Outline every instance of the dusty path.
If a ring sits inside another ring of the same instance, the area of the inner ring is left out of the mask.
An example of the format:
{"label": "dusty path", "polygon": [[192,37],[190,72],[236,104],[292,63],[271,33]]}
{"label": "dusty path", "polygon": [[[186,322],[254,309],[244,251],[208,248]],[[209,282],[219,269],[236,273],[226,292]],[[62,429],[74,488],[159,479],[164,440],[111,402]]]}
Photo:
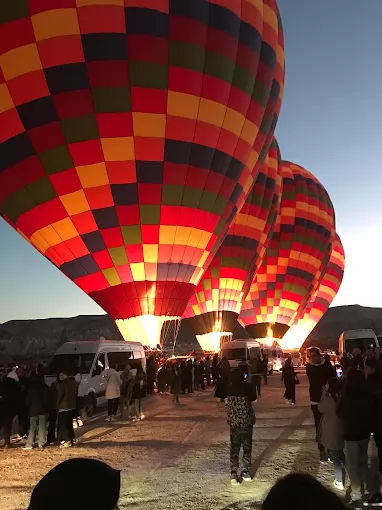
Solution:
{"label": "dusty path", "polygon": [[259,504],[276,479],[292,471],[307,471],[329,485],[332,480],[331,466],[320,465],[314,438],[314,430],[309,408],[306,377],[301,375],[301,384],[297,388],[298,404],[294,407],[285,404],[282,398],[283,390],[278,375],[270,377],[270,385],[264,388],[263,394],[256,406],[257,420],[254,437],[253,468],[255,475],[255,481],[232,488],[229,483],[228,430],[224,409],[219,409],[210,391],[183,397],[179,407],[173,408],[170,395],[156,395],[146,400],[147,420],[131,425],[122,422],[109,425],[105,423],[104,416],[98,416],[82,429],[78,447],[66,450],[48,448],[42,451],[23,451],[20,447],[0,452],[0,509],[5,510],[26,509],[31,489],[41,476],[60,461],[73,456],[85,456],[101,459],[122,470],[121,509],[135,508],[145,510],[179,509],[186,510],[193,509],[218,510],[259,508]]}

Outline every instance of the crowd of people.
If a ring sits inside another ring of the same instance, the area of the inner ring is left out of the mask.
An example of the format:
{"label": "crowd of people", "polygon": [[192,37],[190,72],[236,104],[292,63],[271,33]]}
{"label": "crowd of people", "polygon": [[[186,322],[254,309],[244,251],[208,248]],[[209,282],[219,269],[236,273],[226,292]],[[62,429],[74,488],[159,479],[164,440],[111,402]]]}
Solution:
{"label": "crowd of people", "polygon": [[[346,475],[351,483],[350,501],[356,505],[362,502],[366,506],[382,506],[381,487],[382,465],[382,362],[380,351],[363,353],[357,350],[342,358],[343,373],[340,377],[330,359],[314,347],[309,349],[309,359],[306,365],[311,409],[315,425],[320,463],[332,463],[334,474],[334,488],[344,491]],[[159,363],[152,357],[147,359],[146,369],[132,370],[130,366],[120,367],[111,365],[101,373],[106,380],[107,420],[111,422],[118,418],[133,421],[144,420],[144,400],[147,394],[170,392],[174,405],[178,405],[181,395],[205,390],[206,386],[215,385],[215,396],[226,408],[230,431],[230,457],[231,481],[233,485],[251,480],[253,426],[256,420],[253,404],[261,395],[261,377],[267,383],[263,358],[241,363],[233,370],[227,358],[217,356],[173,358]],[[13,367],[4,378],[0,387],[1,424],[6,447],[12,446],[11,433],[17,415],[18,433],[14,441],[26,438],[25,450],[57,444],[61,447],[69,447],[75,444],[74,426],[82,426],[86,413],[81,388],[81,375],[74,370],[62,371],[50,387],[45,384],[45,368],[40,365],[30,372]],[[284,398],[292,405],[296,403],[296,386],[299,380],[291,361],[287,359],[283,368],[281,379],[285,386]],[[371,440],[375,444],[379,460],[379,471],[374,473],[369,467],[368,450]],[[239,469],[239,452],[243,449],[242,470]]]}

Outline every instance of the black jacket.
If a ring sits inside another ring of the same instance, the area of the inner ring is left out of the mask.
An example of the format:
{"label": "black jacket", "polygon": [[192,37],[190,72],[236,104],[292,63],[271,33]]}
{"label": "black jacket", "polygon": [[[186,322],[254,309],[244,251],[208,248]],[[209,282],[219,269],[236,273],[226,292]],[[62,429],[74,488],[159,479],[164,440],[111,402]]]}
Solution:
{"label": "black jacket", "polygon": [[337,413],[342,422],[345,441],[359,441],[369,438],[372,431],[373,421],[373,402],[371,394],[363,395],[359,397],[352,397],[345,394],[338,403],[337,409]]}
{"label": "black jacket", "polygon": [[336,376],[335,370],[332,364],[328,361],[322,360],[322,363],[319,365],[314,365],[310,363],[307,363],[306,368],[306,373],[308,377],[309,383],[309,389],[310,399],[312,404],[317,404],[320,402],[324,386],[325,386],[330,378]]}
{"label": "black jacket", "polygon": [[27,404],[30,417],[43,415],[47,414],[48,410],[48,387],[43,380],[35,379],[31,379],[27,392],[26,399]]}
{"label": "black jacket", "polygon": [[21,400],[21,396],[18,382],[11,378],[5,377],[0,387],[0,399],[1,407],[0,411],[2,416],[0,417],[12,417],[18,414],[20,408]]}
{"label": "black jacket", "polygon": [[282,369],[282,380],[286,386],[296,384],[296,374],[293,366],[291,365],[285,365]]}
{"label": "black jacket", "polygon": [[57,410],[69,410],[76,409],[77,405],[78,384],[73,377],[69,377],[61,382],[58,387],[57,406]]}
{"label": "black jacket", "polygon": [[369,376],[367,380],[372,397],[373,402],[372,432],[382,432],[382,377],[376,373]]}

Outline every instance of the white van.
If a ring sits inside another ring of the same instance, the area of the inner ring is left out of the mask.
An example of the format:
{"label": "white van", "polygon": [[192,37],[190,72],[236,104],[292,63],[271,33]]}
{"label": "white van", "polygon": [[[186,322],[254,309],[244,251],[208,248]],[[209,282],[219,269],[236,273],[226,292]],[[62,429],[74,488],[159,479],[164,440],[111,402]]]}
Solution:
{"label": "white van", "polygon": [[263,355],[266,355],[268,358],[268,373],[271,374],[275,371],[280,372],[283,367],[285,362],[284,355],[282,348],[277,344],[270,346],[264,346],[263,351]]}
{"label": "white van", "polygon": [[231,367],[233,368],[238,366],[240,362],[247,362],[253,359],[257,359],[259,356],[262,360],[261,348],[260,343],[253,339],[238,339],[233,341],[223,343],[221,346],[220,357],[226,357],[229,362]]}
{"label": "white van", "polygon": [[100,339],[99,340],[79,341],[68,342],[62,345],[57,351],[51,360],[47,369],[46,381],[49,386],[55,380],[60,371],[68,369],[77,374],[80,373],[82,377],[81,381],[83,392],[85,396],[85,406],[89,415],[91,415],[95,407],[105,402],[106,379],[100,375],[103,370],[109,368],[110,364],[117,367],[117,369],[120,373],[128,363],[135,372],[138,367],[142,367],[146,371],[146,360],[144,348],[141,343],[135,342],[114,341],[110,340]]}
{"label": "white van", "polygon": [[372,329],[357,329],[355,330],[351,330],[345,331],[340,335],[339,340],[339,350],[341,357],[345,353],[352,353],[355,348],[359,348],[363,353],[368,349],[374,349],[380,346],[379,341],[375,333]]}

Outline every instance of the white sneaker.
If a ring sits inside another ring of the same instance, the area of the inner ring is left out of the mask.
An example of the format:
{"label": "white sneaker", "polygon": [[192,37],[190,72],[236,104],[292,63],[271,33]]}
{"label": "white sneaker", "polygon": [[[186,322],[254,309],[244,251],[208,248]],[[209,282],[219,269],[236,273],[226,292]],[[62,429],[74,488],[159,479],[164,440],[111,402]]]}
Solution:
{"label": "white sneaker", "polygon": [[344,487],[343,482],[340,482],[336,480],[334,480],[333,484],[336,489],[339,490],[343,491],[344,489]]}
{"label": "white sneaker", "polygon": [[350,497],[351,502],[357,502],[362,500],[362,494],[359,492],[351,492]]}
{"label": "white sneaker", "polygon": [[26,445],[21,449],[26,450],[32,450],[33,448],[33,446]]}
{"label": "white sneaker", "polygon": [[142,413],[140,416],[140,420],[144,420],[145,418],[145,414]]}
{"label": "white sneaker", "polygon": [[78,428],[78,424],[76,420],[73,420],[73,429],[77,429]]}
{"label": "white sneaker", "polygon": [[110,422],[111,422],[111,416],[109,416],[104,420]]}
{"label": "white sneaker", "polygon": [[83,425],[83,420],[81,418],[77,418],[77,421],[78,427],[82,427]]}

